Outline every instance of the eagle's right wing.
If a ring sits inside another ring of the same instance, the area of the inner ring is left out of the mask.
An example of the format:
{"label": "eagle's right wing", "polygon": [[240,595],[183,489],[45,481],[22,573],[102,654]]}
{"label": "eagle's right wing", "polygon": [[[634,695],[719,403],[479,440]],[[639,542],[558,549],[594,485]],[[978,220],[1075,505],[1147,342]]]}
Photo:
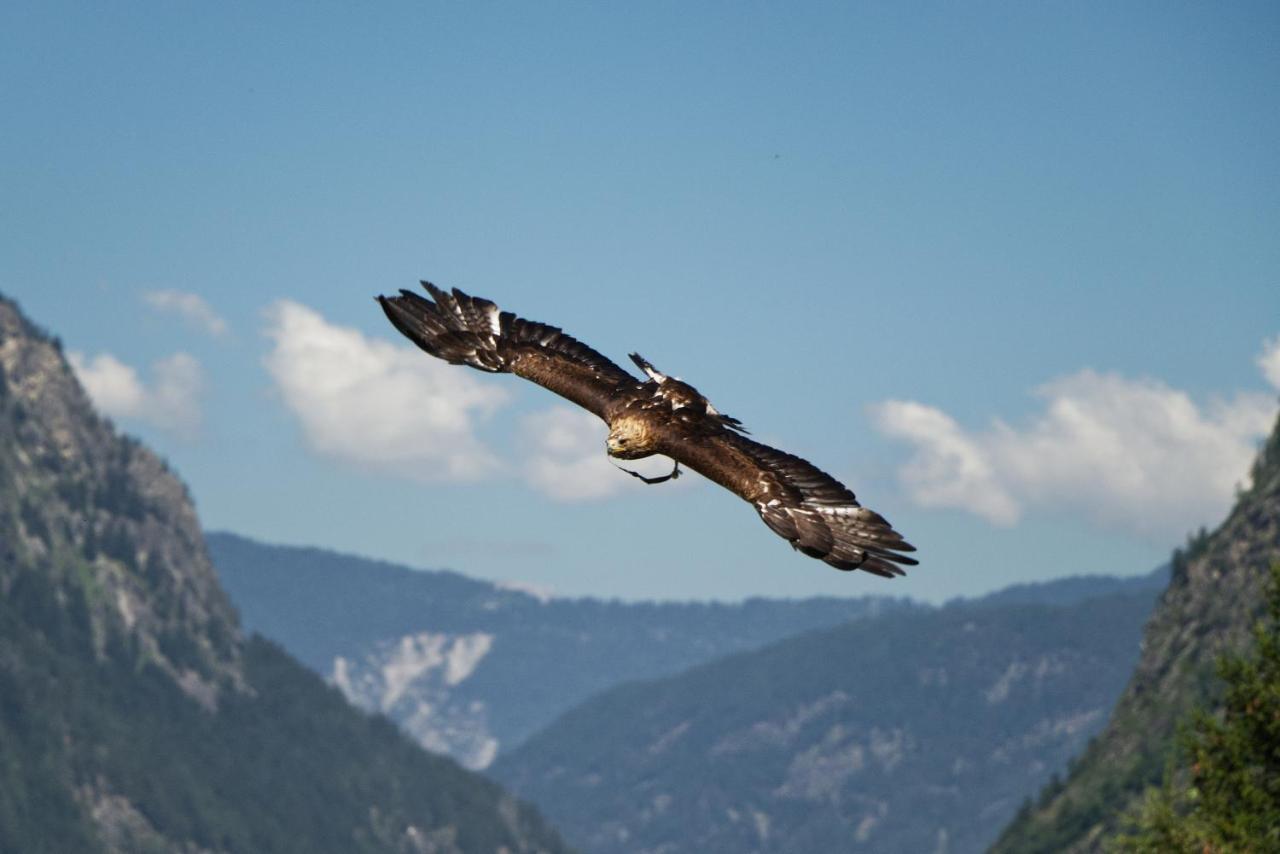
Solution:
{"label": "eagle's right wing", "polygon": [[767,526],[798,550],[841,570],[859,569],[886,577],[905,574],[899,565],[915,565],[919,561],[903,553],[916,551],[881,515],[860,505],[851,489],[803,459],[725,429],[718,429],[714,433],[678,442],[663,452],[752,503]]}
{"label": "eagle's right wing", "polygon": [[607,422],[613,409],[630,398],[625,393],[639,385],[639,380],[604,356],[553,326],[519,318],[511,312],[500,312],[494,302],[470,296],[455,288],[449,293],[427,282],[421,282],[435,302],[404,289],[398,297],[377,297],[392,325],[426,352],[453,364],[463,364],[489,372],[511,372],[543,386],[592,412]]}

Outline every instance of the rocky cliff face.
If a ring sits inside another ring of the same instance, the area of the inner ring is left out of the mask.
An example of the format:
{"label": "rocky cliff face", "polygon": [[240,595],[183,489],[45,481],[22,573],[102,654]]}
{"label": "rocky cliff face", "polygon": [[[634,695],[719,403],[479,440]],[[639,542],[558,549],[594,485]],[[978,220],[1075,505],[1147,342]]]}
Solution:
{"label": "rocky cliff face", "polygon": [[329,680],[355,705],[387,715],[398,722],[416,741],[433,752],[451,755],[468,768],[481,769],[489,766],[498,752],[499,743],[488,725],[487,703],[479,698],[459,703],[454,692],[458,685],[470,676],[492,647],[494,635],[482,632],[453,635],[445,633],[420,632],[380,643],[361,657],[336,656]]}
{"label": "rocky cliff face", "polygon": [[98,416],[67,365],[58,345],[24,319],[13,303],[0,299],[0,493],[5,507],[5,535],[0,541],[0,593],[7,594],[22,572],[40,573],[84,592],[100,654],[106,637],[122,631],[188,695],[211,710],[224,690],[243,690],[239,631],[233,609],[218,582],[203,543],[200,527],[186,488],[157,456],[133,440],[117,435],[111,424]]}
{"label": "rocky cliff face", "polygon": [[1137,800],[1146,786],[1159,784],[1178,723],[1194,705],[1213,702],[1219,689],[1213,666],[1221,652],[1245,648],[1250,641],[1248,630],[1260,613],[1263,587],[1269,565],[1280,557],[1280,425],[1279,421],[1251,472],[1251,483],[1221,526],[1210,534],[1196,537],[1175,555],[1172,579],[1145,630],[1142,656],[1105,729],[1077,763],[1066,782],[1044,790],[1038,803],[1024,811],[993,848],[997,852],[1097,851],[1116,826],[1118,817]]}
{"label": "rocky cliff face", "polygon": [[159,458],[94,413],[55,342],[24,319],[14,304],[0,297],[0,852],[243,852],[295,850],[347,852],[557,852],[565,848],[535,813],[489,782],[420,750],[386,721],[365,716],[272,644],[242,637],[233,608],[217,582],[187,490]]}

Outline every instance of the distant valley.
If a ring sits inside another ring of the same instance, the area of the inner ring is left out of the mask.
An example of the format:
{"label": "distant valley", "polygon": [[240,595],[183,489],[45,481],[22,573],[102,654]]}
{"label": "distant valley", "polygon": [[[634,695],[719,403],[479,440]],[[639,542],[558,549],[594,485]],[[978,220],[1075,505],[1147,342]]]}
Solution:
{"label": "distant valley", "polygon": [[804,635],[716,661],[671,678],[624,685],[584,703],[496,763],[491,773],[542,809],[572,843],[595,854],[705,852],[981,852],[1026,799],[1055,774],[1101,729],[1137,658],[1142,627],[1157,592],[1150,588],[1057,604],[973,602],[883,615]]}
{"label": "distant valley", "polygon": [[753,600],[740,604],[627,603],[541,597],[444,571],[422,571],[317,549],[266,545],[223,532],[207,535],[215,563],[247,626],[279,641],[364,708],[386,713],[424,745],[491,773],[537,804],[583,851],[819,851],[853,838],[867,851],[981,851],[1019,808],[1101,729],[1137,658],[1142,625],[1170,572],[1166,566],[1139,577],[1084,576],[1014,587],[940,608],[884,597],[795,601]]}
{"label": "distant valley", "polygon": [[318,549],[267,545],[226,533],[210,533],[206,539],[222,581],[248,628],[275,640],[339,688],[360,707],[387,714],[427,748],[449,754],[471,768],[481,768],[583,700],[626,681],[669,675],[711,660],[811,630],[923,606],[885,596],[796,600],[749,600],[740,604],[676,603],[627,603],[589,599],[544,598],[446,571],[424,571]]}

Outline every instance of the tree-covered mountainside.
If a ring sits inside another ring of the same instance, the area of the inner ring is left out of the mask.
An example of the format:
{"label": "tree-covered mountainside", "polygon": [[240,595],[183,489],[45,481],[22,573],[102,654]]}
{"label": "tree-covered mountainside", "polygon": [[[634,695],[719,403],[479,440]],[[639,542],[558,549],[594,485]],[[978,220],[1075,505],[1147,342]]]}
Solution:
{"label": "tree-covered mountainside", "polygon": [[0,297],[0,852],[316,852],[522,852],[567,850],[533,810],[449,760],[424,754],[387,721],[367,716],[269,642],[243,639],[230,603],[217,583],[187,491],[157,457],[94,414],[54,341],[31,326],[12,303]]}
{"label": "tree-covered mountainside", "polygon": [[1172,578],[1145,630],[1142,656],[1103,733],[1081,757],[1066,780],[1046,788],[1004,833],[993,852],[1036,852],[1098,851],[1116,831],[1119,817],[1138,803],[1147,787],[1159,786],[1175,741],[1177,724],[1194,706],[1218,704],[1222,687],[1215,675],[1215,662],[1222,653],[1250,647],[1250,631],[1264,603],[1263,587],[1269,565],[1280,556],[1280,420],[1252,469],[1249,488],[1243,491],[1226,520],[1215,531],[1196,536],[1174,554]]}
{"label": "tree-covered mountainside", "polygon": [[249,628],[272,639],[334,683],[359,705],[388,714],[422,743],[478,769],[587,697],[626,681],[673,674],[694,665],[800,633],[893,610],[922,607],[882,596],[842,599],[774,600],[754,599],[741,603],[644,603],[539,597],[445,571],[423,571],[318,549],[267,545],[229,534],[215,532],[207,537],[218,573]]}
{"label": "tree-covered mountainside", "polygon": [[597,854],[633,852],[978,852],[988,845],[1026,796],[1048,780],[1101,727],[1138,654],[1141,626],[1155,595],[1149,590],[1112,594],[1067,605],[960,603],[937,609],[897,612],[809,634],[698,667],[677,677],[622,686],[582,704],[493,765],[492,774],[540,806],[572,843]]}
{"label": "tree-covered mountainside", "polygon": [[1253,627],[1254,649],[1247,655],[1228,653],[1219,658],[1218,671],[1225,689],[1221,714],[1199,707],[1179,734],[1177,759],[1166,773],[1164,786],[1148,791],[1140,809],[1125,816],[1125,823],[1131,825],[1116,841],[1116,851],[1138,854],[1164,854],[1168,852],[1235,851],[1280,851],[1280,562],[1273,564],[1267,591],[1267,616]]}

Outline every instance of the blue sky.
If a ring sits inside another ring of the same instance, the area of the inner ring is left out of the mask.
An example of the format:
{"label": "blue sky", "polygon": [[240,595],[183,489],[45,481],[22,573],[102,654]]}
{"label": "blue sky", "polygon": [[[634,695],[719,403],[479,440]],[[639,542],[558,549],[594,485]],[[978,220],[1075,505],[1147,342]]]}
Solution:
{"label": "blue sky", "polygon": [[[703,4],[195,5],[8,3],[0,14],[0,290],[65,341],[99,404],[167,457],[191,485],[205,524],[273,541],[319,545],[578,594],[639,598],[725,598],[883,592],[939,599],[1080,571],[1139,573],[1159,563],[1191,527],[1218,522],[1275,412],[1280,378],[1280,14],[1274,4]],[[371,299],[422,279],[479,293],[524,316],[556,324],[619,361],[633,349],[699,388],[761,439],[801,455],[845,481],[920,547],[924,564],[904,581],[843,574],[791,552],[736,498],[694,478],[648,488],[603,464],[603,430],[520,380],[441,365],[404,348]]]}

